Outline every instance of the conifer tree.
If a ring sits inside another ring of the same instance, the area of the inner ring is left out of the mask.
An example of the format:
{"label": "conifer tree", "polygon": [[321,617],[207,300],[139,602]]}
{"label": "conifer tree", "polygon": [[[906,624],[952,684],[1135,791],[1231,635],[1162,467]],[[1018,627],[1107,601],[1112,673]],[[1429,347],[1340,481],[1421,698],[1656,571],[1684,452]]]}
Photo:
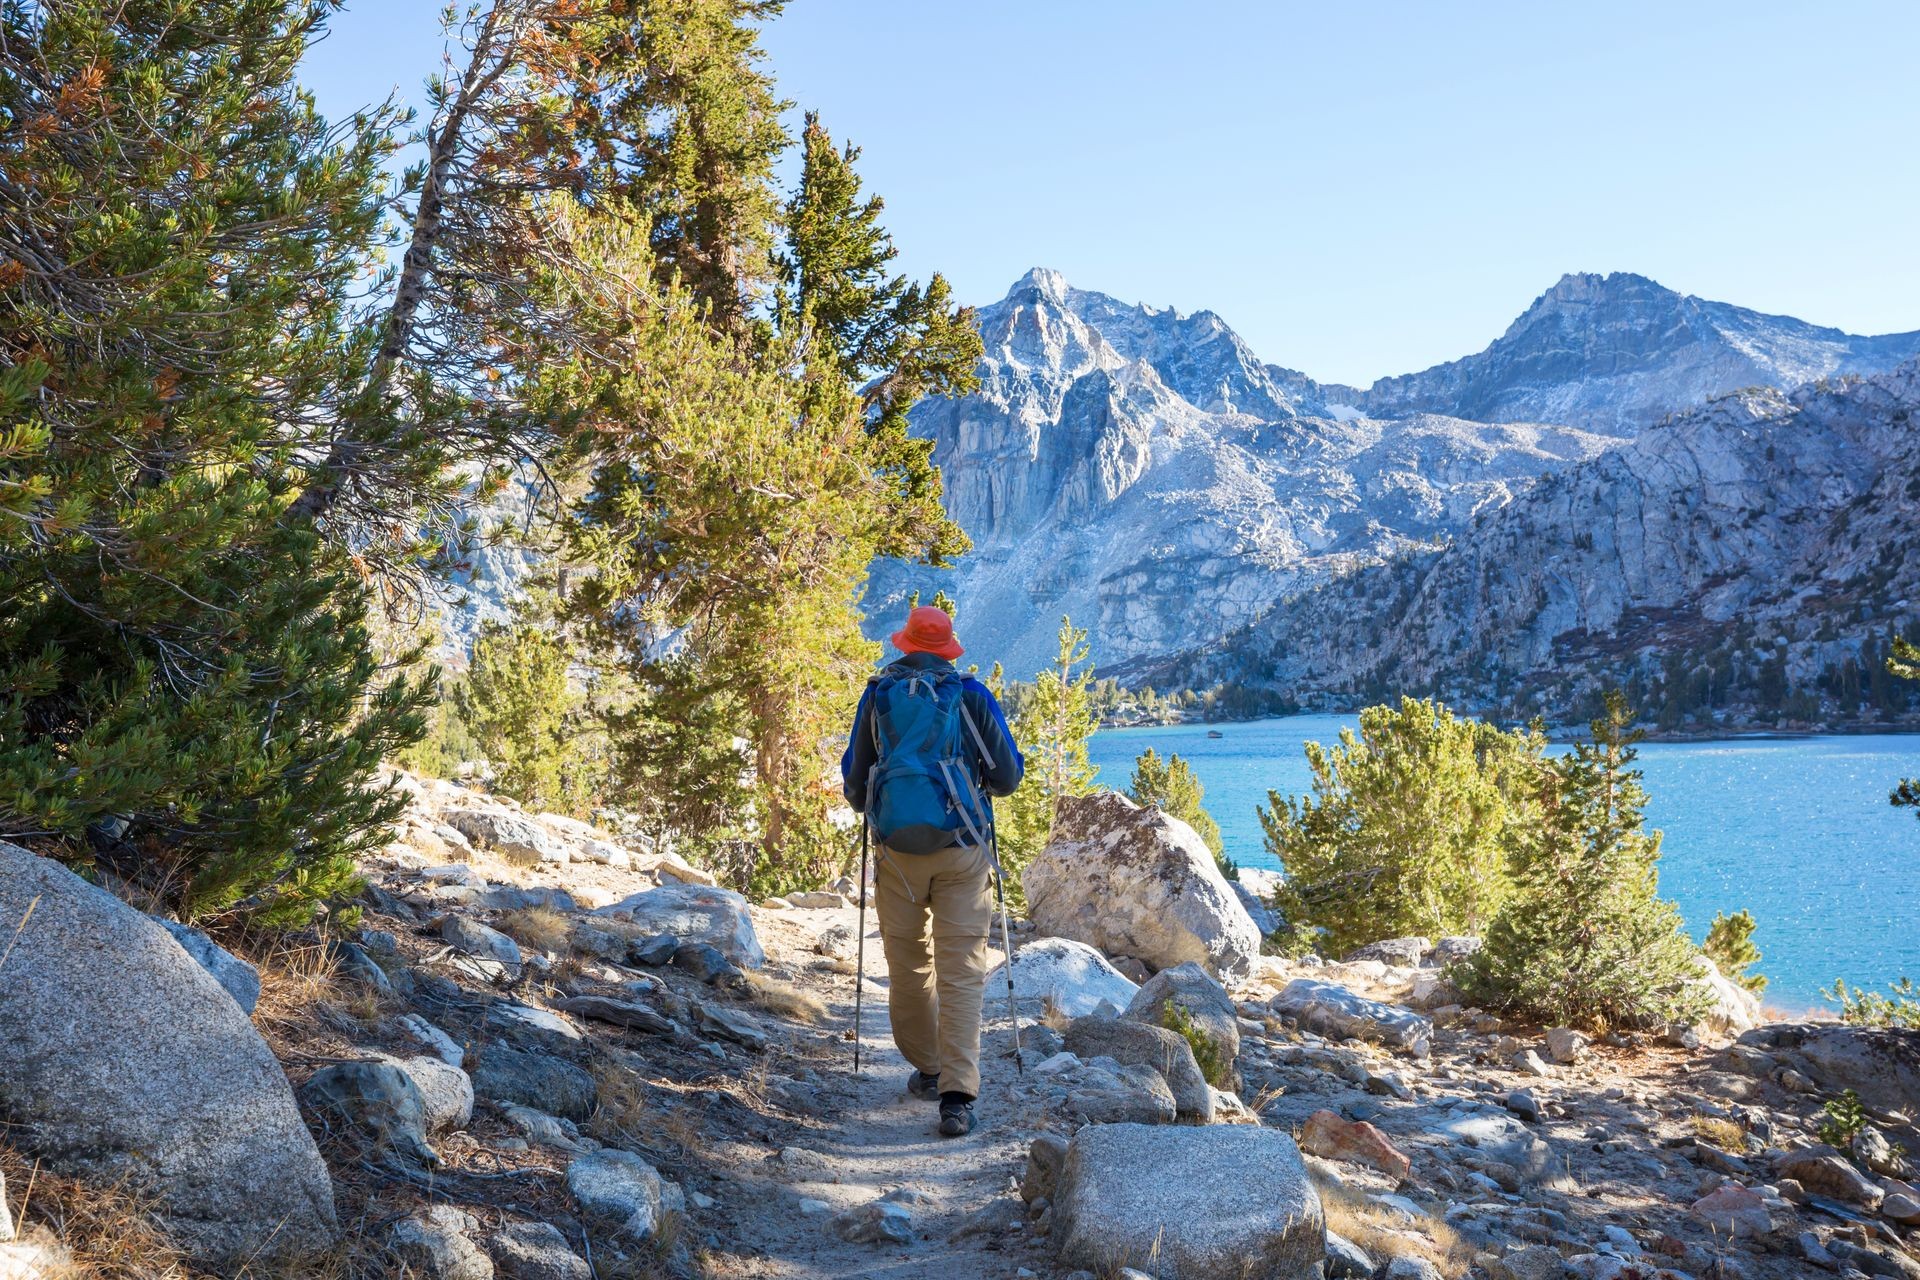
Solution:
{"label": "conifer tree", "polygon": [[1288,878],[1277,900],[1290,922],[1322,929],[1335,953],[1391,936],[1479,933],[1491,922],[1508,895],[1507,856],[1513,834],[1532,822],[1533,791],[1545,738],[1537,728],[1510,731],[1455,715],[1442,703],[1403,698],[1398,707],[1370,706],[1360,716],[1359,734],[1344,729],[1335,748],[1306,744],[1314,794],[1295,798],[1272,792],[1258,814],[1268,849],[1284,867]]}
{"label": "conifer tree", "polygon": [[130,0],[116,5],[0,4],[0,495],[0,834],[79,860],[98,853],[191,913],[243,906],[268,918],[297,918],[352,882],[351,855],[374,846],[400,803],[371,783],[379,760],[417,734],[428,691],[381,675],[366,628],[366,591],[349,562],[286,509],[372,338],[351,308],[367,246],[378,240],[389,121],[373,117],[330,128],[291,75],[332,6],[315,0]]}
{"label": "conifer tree", "polygon": [[1542,821],[1521,831],[1512,862],[1513,897],[1487,934],[1482,950],[1465,965],[1459,979],[1473,999],[1549,1021],[1594,1027],[1642,1025],[1684,1017],[1691,999],[1683,985],[1695,972],[1696,952],[1676,908],[1658,896],[1657,866],[1661,834],[1644,829],[1645,794],[1634,764],[1640,737],[1623,693],[1609,693],[1603,714],[1591,723],[1592,736],[1541,774]]}
{"label": "conifer tree", "polygon": [[1073,627],[1071,619],[1063,616],[1055,662],[1036,675],[1031,692],[1011,727],[1026,759],[1026,773],[1019,790],[999,803],[999,842],[1010,898],[1024,902],[1021,873],[1050,839],[1059,799],[1091,793],[1098,770],[1089,760],[1088,743],[1099,724],[1088,690],[1094,675],[1085,630]]}
{"label": "conifer tree", "polygon": [[1130,795],[1141,804],[1150,804],[1190,825],[1211,851],[1222,872],[1231,878],[1237,875],[1237,867],[1225,856],[1219,827],[1204,807],[1204,789],[1187,761],[1175,753],[1164,761],[1151,746],[1137,758],[1129,789]]}
{"label": "conifer tree", "polygon": [[487,622],[475,641],[462,697],[468,723],[482,752],[496,771],[499,790],[531,807],[546,810],[569,807],[568,753],[570,715],[577,699],[568,677],[569,653],[563,639],[523,614],[511,625]]}
{"label": "conifer tree", "polygon": [[[1896,637],[1892,640],[1891,653],[1886,664],[1889,674],[1906,679],[1920,679],[1920,647],[1905,639]],[[1901,780],[1891,795],[1891,803],[1897,807],[1910,807],[1916,811],[1915,816],[1920,819],[1920,777]]]}
{"label": "conifer tree", "polygon": [[1769,980],[1763,975],[1747,971],[1761,960],[1761,952],[1751,939],[1757,924],[1751,913],[1744,909],[1729,915],[1716,914],[1701,949],[1725,977],[1758,994],[1766,988]]}

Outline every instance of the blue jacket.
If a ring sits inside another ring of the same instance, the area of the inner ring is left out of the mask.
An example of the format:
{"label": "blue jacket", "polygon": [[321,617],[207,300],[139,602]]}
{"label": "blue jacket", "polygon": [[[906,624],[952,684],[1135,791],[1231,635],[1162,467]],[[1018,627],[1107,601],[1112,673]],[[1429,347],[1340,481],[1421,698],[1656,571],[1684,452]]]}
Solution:
{"label": "blue jacket", "polygon": [[[977,679],[969,675],[963,677],[962,702],[984,739],[993,761],[990,768],[969,737],[966,743],[981,789],[991,796],[1008,796],[1018,787],[1024,773],[1024,759],[1014,741],[1003,712],[993,694]],[[867,780],[877,755],[870,721],[872,689],[870,685],[861,697],[841,767],[845,797],[856,812],[867,812]],[[951,661],[924,653],[907,654],[895,664],[926,670],[955,670]]]}

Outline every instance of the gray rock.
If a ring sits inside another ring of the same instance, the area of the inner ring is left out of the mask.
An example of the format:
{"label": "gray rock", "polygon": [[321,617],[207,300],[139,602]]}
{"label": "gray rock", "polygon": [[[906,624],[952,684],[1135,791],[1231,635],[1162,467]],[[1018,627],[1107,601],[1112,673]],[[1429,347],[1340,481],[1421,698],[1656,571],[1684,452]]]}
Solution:
{"label": "gray rock", "polygon": [[550,1222],[513,1222],[493,1232],[486,1241],[499,1280],[593,1280],[591,1269],[586,1261],[574,1252],[566,1237]]}
{"label": "gray rock", "polygon": [[1546,1041],[1549,1055],[1556,1063],[1567,1065],[1579,1061],[1587,1053],[1590,1042],[1587,1036],[1574,1029],[1566,1027],[1553,1027],[1547,1032]]}
{"label": "gray rock", "polygon": [[0,931],[10,947],[0,994],[0,1110],[18,1121],[9,1141],[64,1173],[112,1184],[130,1178],[151,1193],[160,1223],[196,1257],[212,1266],[234,1259],[295,1259],[329,1248],[338,1238],[330,1178],[295,1104],[285,1073],[231,995],[158,924],[52,861],[0,841]]}
{"label": "gray rock", "polygon": [[426,1101],[411,1075],[390,1059],[330,1064],[317,1071],[301,1089],[301,1097],[316,1111],[330,1114],[354,1128],[375,1145],[392,1150],[404,1158],[429,1167],[438,1166],[440,1157],[427,1141],[428,1119]]}
{"label": "gray rock", "polygon": [[554,1057],[523,1052],[501,1046],[488,1046],[471,1067],[471,1076],[476,1096],[497,1103],[515,1103],[574,1120],[590,1118],[598,1099],[594,1079],[578,1067]]}
{"label": "gray rock", "polygon": [[1271,904],[1275,893],[1284,882],[1284,878],[1279,872],[1260,868],[1240,867],[1235,878],[1229,881],[1230,886],[1263,938],[1285,927],[1286,921]]}
{"label": "gray rock", "polygon": [[521,815],[502,809],[469,807],[447,809],[443,814],[445,822],[480,847],[491,850],[510,860],[526,864],[563,864],[571,860],[567,845],[539,824]]}
{"label": "gray rock", "polygon": [[1165,1079],[1175,1101],[1178,1118],[1206,1124],[1213,1116],[1212,1094],[1187,1042],[1179,1035],[1164,1028],[1129,1019],[1100,1018],[1092,1015],[1074,1020],[1063,1037],[1066,1050],[1085,1060],[1106,1056],[1123,1065],[1142,1065],[1152,1068]]}
{"label": "gray rock", "polygon": [[1066,1140],[1051,1134],[1040,1134],[1029,1145],[1026,1167],[1020,1186],[1020,1193],[1023,1200],[1030,1204],[1037,1200],[1053,1196],[1059,1172],[1064,1162],[1068,1145]]}
{"label": "gray rock", "polygon": [[653,1007],[633,1002],[592,995],[583,995],[555,1001],[559,1009],[579,1017],[658,1035],[672,1035],[677,1029],[677,1024]]}
{"label": "gray rock", "polygon": [[1424,1258],[1414,1255],[1400,1255],[1390,1260],[1381,1273],[1382,1280],[1444,1280],[1442,1273],[1434,1264]]}
{"label": "gray rock", "polygon": [[722,888],[691,884],[670,884],[633,895],[596,911],[596,915],[626,920],[648,933],[673,935],[680,941],[711,944],[737,966],[747,969],[759,969],[766,960],[753,926],[746,899],[739,894]]}
{"label": "gray rock", "polygon": [[829,1225],[841,1238],[853,1243],[905,1245],[912,1242],[912,1221],[910,1211],[901,1203],[882,1199],[844,1211],[830,1219]]}
{"label": "gray rock", "polygon": [[652,1165],[630,1152],[608,1148],[574,1157],[565,1173],[568,1188],[582,1214],[638,1240],[650,1240],[671,1215],[684,1211],[683,1196],[676,1184],[664,1180]]}
{"label": "gray rock", "polygon": [[670,934],[655,934],[633,942],[629,948],[629,958],[635,962],[653,967],[659,967],[670,963],[682,945],[680,939]]}
{"label": "gray rock", "polygon": [[769,1037],[758,1021],[743,1012],[707,1002],[698,1002],[694,1010],[696,1027],[705,1033],[727,1039],[753,1050],[765,1049]]}
{"label": "gray rock", "polygon": [[583,1034],[572,1022],[554,1011],[514,1001],[500,1001],[488,1007],[485,1022],[504,1033],[508,1038],[542,1048],[563,1050],[583,1040]]}
{"label": "gray rock", "polygon": [[1061,1099],[1061,1109],[1067,1114],[1091,1124],[1172,1124],[1178,1111],[1173,1095],[1163,1075],[1147,1064],[1122,1065],[1107,1057],[1084,1064]]}
{"label": "gray rock", "polygon": [[1326,1232],[1326,1274],[1329,1280],[1371,1280],[1376,1268],[1373,1260],[1364,1250],[1333,1231]]}
{"label": "gray rock", "polygon": [[1884,1132],[1872,1125],[1866,1125],[1855,1135],[1850,1149],[1855,1160],[1873,1172],[1892,1177],[1901,1177],[1906,1175],[1906,1163],[1896,1151]]}
{"label": "gray rock", "polygon": [[456,950],[468,955],[492,959],[504,966],[510,974],[517,973],[522,963],[522,953],[517,943],[509,936],[484,924],[465,916],[454,914],[447,917],[440,928],[443,939]]}
{"label": "gray rock", "polygon": [[1779,1177],[1793,1179],[1810,1193],[1861,1205],[1870,1210],[1877,1209],[1885,1197],[1885,1190],[1830,1147],[1818,1146],[1783,1153],[1775,1162],[1775,1172]]}
{"label": "gray rock", "polygon": [[1492,1280],[1557,1280],[1566,1274],[1566,1266],[1558,1251],[1544,1245],[1535,1244],[1522,1247],[1492,1261],[1487,1267]]}
{"label": "gray rock", "polygon": [[1475,936],[1450,936],[1437,939],[1433,951],[1427,958],[1427,963],[1444,967],[1477,954],[1482,948],[1483,940]]}
{"label": "gray rock", "polygon": [[1806,1024],[1769,1028],[1775,1047],[1792,1050],[1800,1070],[1818,1084],[1822,1091],[1833,1095],[1851,1087],[1870,1110],[1883,1113],[1896,1111],[1910,1116],[1920,1114],[1920,1029],[1858,1027],[1832,1024]]}
{"label": "gray rock", "polygon": [[1220,975],[1239,976],[1250,973],[1259,952],[1261,935],[1222,875],[1209,850],[1189,826],[1153,807],[1142,807],[1117,792],[1100,792],[1061,800],[1049,844],[1034,859],[1023,875],[1030,919],[1042,934],[1074,938],[1112,954],[1135,956],[1158,970],[1192,960]]}
{"label": "gray rock", "polygon": [[1362,998],[1338,984],[1300,977],[1292,981],[1270,1001],[1270,1007],[1279,1014],[1293,1018],[1309,1030],[1337,1037],[1353,1037],[1381,1042],[1420,1055],[1431,1043],[1432,1023],[1429,1018],[1400,1007]]}
{"label": "gray rock", "polygon": [[388,1059],[408,1075],[421,1095],[425,1112],[425,1127],[428,1134],[462,1130],[470,1123],[475,1099],[472,1083],[465,1071],[437,1057],[423,1055],[404,1059]]}
{"label": "gray rock", "polygon": [[453,1067],[463,1067],[465,1055],[463,1049],[443,1030],[417,1014],[406,1014],[398,1019],[399,1025],[411,1037],[428,1048],[444,1062]]}
{"label": "gray rock", "polygon": [[1396,966],[1417,966],[1423,963],[1435,948],[1434,940],[1420,936],[1409,936],[1376,941],[1352,950],[1342,958],[1342,963],[1373,961]]}
{"label": "gray rock", "polygon": [[[1019,1001],[1042,1000],[1070,1018],[1087,1015],[1105,1001],[1124,1008],[1139,988],[1121,973],[1096,949],[1082,942],[1058,937],[1037,939],[1016,948],[1012,967],[1014,988]],[[988,992],[1004,991],[1006,980],[1004,963],[990,974],[985,986]]]}
{"label": "gray rock", "polygon": [[153,917],[180,945],[183,949],[224,988],[245,1013],[251,1015],[257,1004],[261,987],[258,971],[251,964],[240,959],[221,947],[202,931],[160,916]]}
{"label": "gray rock", "polygon": [[854,959],[858,951],[859,935],[855,925],[847,921],[837,921],[826,928],[817,937],[813,948],[816,954],[837,959]]}
{"label": "gray rock", "polygon": [[1530,1089],[1514,1090],[1506,1095],[1503,1102],[1507,1109],[1529,1123],[1537,1123],[1544,1117],[1544,1111],[1537,1097]]}
{"label": "gray rock", "polygon": [[580,1145],[580,1133],[571,1122],[514,1102],[509,1102],[500,1108],[500,1113],[521,1137],[547,1147],[558,1147],[564,1151],[581,1151],[586,1149]]}
{"label": "gray rock", "polygon": [[335,939],[331,942],[328,949],[336,964],[336,972],[342,977],[380,991],[392,991],[392,980],[381,965],[361,946],[348,941]]}
{"label": "gray rock", "polygon": [[449,1205],[432,1205],[396,1222],[389,1230],[386,1241],[388,1250],[407,1268],[407,1274],[425,1280],[494,1280],[494,1264],[468,1236],[478,1226],[470,1215]]}
{"label": "gray rock", "polygon": [[1136,1125],[1096,1125],[1081,1129],[1072,1138],[1056,1191],[1054,1233],[1062,1264],[1104,1271],[1134,1259],[1157,1258],[1161,1269],[1184,1280],[1239,1280],[1250,1273],[1298,1280],[1316,1273],[1325,1256],[1322,1205],[1291,1139],[1277,1130],[1251,1126],[1159,1127]]}
{"label": "gray rock", "polygon": [[1127,1007],[1126,1016],[1166,1027],[1166,1006],[1170,1003],[1183,1010],[1195,1029],[1212,1044],[1220,1064],[1220,1076],[1210,1082],[1224,1087],[1231,1080],[1239,1053],[1241,1038],[1237,1008],[1221,984],[1196,963],[1188,962],[1161,971],[1143,984]]}
{"label": "gray rock", "polygon": [[787,895],[787,899],[792,907],[806,909],[837,909],[846,905],[846,901],[839,893],[824,891],[806,891]]}
{"label": "gray rock", "polygon": [[717,948],[707,943],[683,943],[674,953],[671,963],[676,968],[703,982],[734,985],[741,979],[741,971]]}

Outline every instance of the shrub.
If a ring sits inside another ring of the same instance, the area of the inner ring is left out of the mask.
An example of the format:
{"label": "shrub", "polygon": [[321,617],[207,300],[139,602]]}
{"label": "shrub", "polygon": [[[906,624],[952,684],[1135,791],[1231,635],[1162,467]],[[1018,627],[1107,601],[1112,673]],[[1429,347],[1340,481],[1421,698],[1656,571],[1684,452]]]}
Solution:
{"label": "shrub", "polygon": [[1540,818],[1519,833],[1512,862],[1513,899],[1494,923],[1480,952],[1454,968],[1453,978],[1471,1000],[1552,1022],[1595,1027],[1666,1022],[1689,1015],[1698,999],[1687,991],[1697,954],[1676,908],[1656,894],[1660,834],[1643,830],[1644,793],[1633,765],[1637,738],[1623,694],[1609,694],[1605,713],[1592,723],[1592,739],[1538,773]]}
{"label": "shrub", "polygon": [[1910,978],[1903,978],[1888,985],[1890,996],[1851,987],[1843,980],[1838,980],[1831,991],[1824,993],[1827,999],[1840,1005],[1841,1018],[1846,1023],[1863,1026],[1920,1028],[1920,991]]}
{"label": "shrub", "polygon": [[1769,980],[1763,975],[1746,972],[1761,959],[1761,952],[1750,939],[1756,925],[1750,912],[1743,909],[1730,916],[1716,915],[1701,949],[1712,960],[1723,975],[1756,994],[1764,990]]}
{"label": "shrub", "polygon": [[1225,1060],[1216,1043],[1199,1028],[1188,1009],[1171,998],[1162,1003],[1160,1025],[1184,1038],[1191,1048],[1196,1062],[1205,1078],[1217,1088],[1225,1088],[1231,1075],[1232,1063]]}
{"label": "shrub", "polygon": [[1397,707],[1375,706],[1361,712],[1359,735],[1345,729],[1334,749],[1310,742],[1305,749],[1313,774],[1313,796],[1291,799],[1269,791],[1269,804],[1258,811],[1266,845],[1288,874],[1275,904],[1290,922],[1322,928],[1326,944],[1336,952],[1389,936],[1479,933],[1491,922],[1508,893],[1507,857],[1514,830],[1532,823],[1545,735],[1536,727],[1511,731],[1455,715],[1443,704],[1406,698]]}
{"label": "shrub", "polygon": [[1870,1123],[1862,1102],[1856,1091],[1849,1088],[1827,1102],[1823,1108],[1823,1117],[1817,1127],[1817,1134],[1821,1140],[1844,1152],[1849,1150],[1856,1136]]}

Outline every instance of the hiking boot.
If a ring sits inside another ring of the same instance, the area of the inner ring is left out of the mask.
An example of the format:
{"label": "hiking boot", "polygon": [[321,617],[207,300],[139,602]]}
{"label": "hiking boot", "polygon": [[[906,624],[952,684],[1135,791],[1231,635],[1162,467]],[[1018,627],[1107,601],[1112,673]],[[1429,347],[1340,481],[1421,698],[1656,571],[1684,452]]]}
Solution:
{"label": "hiking boot", "polygon": [[972,1101],[949,1095],[942,1098],[940,1105],[939,1131],[942,1136],[949,1137],[965,1136],[973,1130],[975,1123]]}
{"label": "hiking boot", "polygon": [[925,1074],[915,1068],[909,1076],[906,1087],[909,1094],[922,1100],[933,1101],[939,1099],[938,1076]]}

